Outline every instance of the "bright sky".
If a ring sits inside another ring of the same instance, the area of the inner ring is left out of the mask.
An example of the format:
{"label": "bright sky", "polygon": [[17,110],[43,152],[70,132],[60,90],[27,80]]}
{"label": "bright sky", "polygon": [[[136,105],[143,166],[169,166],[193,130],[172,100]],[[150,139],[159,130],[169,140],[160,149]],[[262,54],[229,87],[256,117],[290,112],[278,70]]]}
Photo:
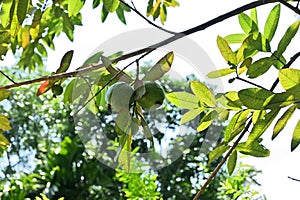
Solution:
{"label": "bright sky", "polygon": [[[263,170],[263,174],[258,178],[262,185],[261,190],[270,200],[293,199],[299,198],[299,190],[300,183],[288,179],[287,176],[291,176],[300,179],[299,169],[300,165],[299,159],[300,147],[292,153],[290,151],[290,143],[292,131],[297,123],[299,112],[293,115],[297,120],[293,120],[288,124],[288,128],[277,137],[275,141],[271,141],[272,130],[270,128],[265,135],[264,143],[271,151],[271,156],[267,158],[252,158],[243,159],[242,162],[254,165],[258,170]],[[100,22],[100,9],[91,10],[91,1],[87,1],[83,13],[83,27],[76,27],[74,43],[67,42],[65,35],[55,41],[57,51],[49,53],[48,61],[48,68],[54,71],[64,53],[71,49],[75,49],[74,59],[72,62],[72,69],[79,67],[95,48],[105,41],[116,35],[132,30],[142,28],[152,28],[149,24],[137,16],[132,12],[126,14],[127,26],[123,25],[117,18],[115,14],[110,14],[107,20],[104,24]],[[188,0],[180,0],[181,7],[168,10],[168,18],[164,28],[174,31],[181,31],[200,24],[217,16],[238,7],[251,1],[222,0],[210,1]],[[229,34],[241,32],[238,23],[237,17],[232,18],[201,32],[191,35],[190,38],[197,42],[207,53],[213,61],[216,68],[222,68],[227,67],[217,48],[216,41],[217,35],[225,36]],[[282,16],[280,20],[279,29],[285,31],[296,16],[282,5]],[[266,15],[275,4],[272,4],[258,9],[258,16],[261,21],[260,27],[262,28],[266,18]],[[224,78],[223,84],[227,91],[250,86],[237,81],[232,84],[227,84],[227,78]],[[143,1],[135,1],[138,9],[144,14],[146,6]],[[257,83],[270,83],[274,81],[272,77],[264,77]],[[292,56],[295,49],[290,48],[285,55],[287,60]],[[284,34],[280,31],[275,36],[274,41],[277,41]],[[299,34],[294,41],[299,41]],[[159,19],[155,23],[160,25]],[[211,67],[209,66],[200,66],[203,67]],[[271,87],[267,84],[266,87]]]}

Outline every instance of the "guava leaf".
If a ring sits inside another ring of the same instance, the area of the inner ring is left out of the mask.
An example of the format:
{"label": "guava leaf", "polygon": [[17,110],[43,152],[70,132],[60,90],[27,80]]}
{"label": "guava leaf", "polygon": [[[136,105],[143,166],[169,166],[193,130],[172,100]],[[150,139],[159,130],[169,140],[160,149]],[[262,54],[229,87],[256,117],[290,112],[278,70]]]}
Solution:
{"label": "guava leaf", "polygon": [[231,34],[224,37],[225,40],[230,44],[237,44],[241,43],[246,39],[247,35],[242,33],[240,34]]}
{"label": "guava leaf", "polygon": [[235,69],[225,68],[222,69],[209,72],[206,76],[209,78],[218,78],[224,76],[225,76],[234,72],[235,72]]}
{"label": "guava leaf", "polygon": [[264,28],[264,34],[267,38],[270,42],[271,41],[276,31],[278,24],[280,16],[280,3],[273,8],[269,14],[269,15],[266,21]]}
{"label": "guava leaf", "polygon": [[256,8],[252,8],[250,12],[250,17],[253,21],[254,23],[258,25],[257,8],[256,10]]}
{"label": "guava leaf", "polygon": [[0,129],[3,130],[11,130],[10,122],[9,121],[7,117],[1,114],[0,115]]}
{"label": "guava leaf", "polygon": [[180,124],[183,124],[194,119],[199,115],[206,109],[204,108],[195,108],[197,109],[193,109],[185,113],[182,117],[180,121]]}
{"label": "guava leaf", "polygon": [[184,92],[174,92],[166,94],[166,98],[177,107],[187,109],[194,109],[199,107],[199,99],[194,95],[190,93]]}
{"label": "guava leaf", "polygon": [[247,74],[249,78],[256,78],[267,72],[271,66],[272,66],[274,62],[274,58],[272,57],[265,57],[267,58],[262,58],[256,61],[249,66],[248,65],[248,69]]}
{"label": "guava leaf", "polygon": [[112,12],[116,11],[120,3],[120,1],[118,0],[103,0],[103,2],[104,6],[107,11]]}
{"label": "guava leaf", "polygon": [[210,89],[207,86],[202,83],[198,81],[192,81],[190,85],[191,89],[196,96],[200,101],[201,103],[205,103],[207,106],[212,107],[216,107],[216,99],[214,95]]}
{"label": "guava leaf", "polygon": [[230,147],[228,146],[222,145],[217,147],[212,151],[210,152],[208,158],[209,156],[209,160],[208,163],[209,164],[213,161],[221,156],[228,150],[229,150]]}
{"label": "guava leaf", "polygon": [[300,143],[300,120],[299,120],[294,130],[291,143],[291,151],[293,151],[297,148]]}
{"label": "guava leaf", "polygon": [[239,143],[236,148],[237,151],[241,153],[246,155],[250,155],[256,157],[268,157],[270,155],[270,151],[267,149],[261,144],[260,144],[258,140],[256,140],[249,144],[245,142]]}
{"label": "guava leaf", "polygon": [[133,79],[127,74],[122,71],[121,71],[113,66],[111,61],[106,57],[105,56],[101,56],[101,59],[104,65],[107,70],[111,75],[116,76],[117,79],[121,81],[123,81],[127,83],[132,83],[133,81]]}
{"label": "guava leaf", "polygon": [[287,123],[289,119],[290,119],[297,107],[297,105],[294,105],[292,106],[287,110],[286,111],[280,118],[276,123],[273,131],[272,140],[276,138],[279,133],[283,130]]}
{"label": "guava leaf", "polygon": [[0,90],[0,102],[5,99],[7,99],[11,92],[6,90]]}
{"label": "guava leaf", "polygon": [[7,138],[3,135],[2,131],[0,131],[0,146],[4,147],[8,147],[9,143],[10,144]]}
{"label": "guava leaf", "polygon": [[75,16],[79,13],[83,6],[85,2],[85,0],[68,0],[68,15],[71,16]]}
{"label": "guava leaf", "polygon": [[237,152],[238,151],[234,150],[228,159],[227,164],[227,168],[229,176],[230,174],[231,176],[236,166],[237,158]]}
{"label": "guava leaf", "polygon": [[23,22],[26,17],[27,12],[29,3],[31,1],[27,0],[20,0],[22,1],[18,1],[17,10],[17,16],[19,24],[22,25]]}
{"label": "guava leaf", "polygon": [[232,63],[233,64],[237,64],[236,56],[235,54],[230,47],[225,39],[220,36],[217,36],[217,44],[220,51],[222,55],[226,62]]}
{"label": "guava leaf", "polygon": [[300,70],[296,69],[293,69],[289,68],[287,69],[283,69],[279,71],[279,75],[278,75],[280,83],[281,83],[282,87],[286,90],[288,90],[296,86],[299,86],[300,82]]}
{"label": "guava leaf", "polygon": [[13,0],[4,0],[1,7],[1,11],[0,14],[1,12],[0,18],[1,16],[1,23],[4,28],[7,28],[11,21],[11,16],[14,11],[14,8],[15,4]]}
{"label": "guava leaf", "polygon": [[274,54],[277,56],[275,57],[280,57],[285,51],[288,46],[298,31],[300,23],[300,21],[296,21],[298,22],[294,22],[286,31],[284,35],[280,41],[278,45],[277,50]]}
{"label": "guava leaf", "polygon": [[174,54],[173,52],[169,52],[163,57],[152,67],[148,70],[142,80],[147,81],[154,81],[159,79],[172,68],[171,67],[174,58]]}
{"label": "guava leaf", "polygon": [[83,64],[83,66],[85,66],[91,64],[95,64],[99,63],[100,59],[104,52],[102,51],[100,51],[94,54],[86,60]]}
{"label": "guava leaf", "polygon": [[205,117],[202,117],[199,123],[199,126],[197,128],[197,132],[200,132],[204,130],[209,127],[212,123],[217,117],[218,116],[216,111],[215,110],[211,110],[207,112],[204,116]]}
{"label": "guava leaf", "polygon": [[248,15],[244,13],[240,13],[238,16],[238,19],[241,27],[246,34],[249,34],[247,33],[258,31],[258,29],[257,25]]}
{"label": "guava leaf", "polygon": [[245,106],[251,109],[259,110],[263,110],[265,107],[271,100],[274,95],[273,93],[265,89],[259,88],[248,88],[246,89],[240,90],[238,93],[239,98],[243,104]]}
{"label": "guava leaf", "polygon": [[62,58],[60,65],[61,66],[57,69],[56,74],[66,72],[68,69],[70,65],[73,55],[74,51],[73,50],[69,50],[71,51],[66,52]]}

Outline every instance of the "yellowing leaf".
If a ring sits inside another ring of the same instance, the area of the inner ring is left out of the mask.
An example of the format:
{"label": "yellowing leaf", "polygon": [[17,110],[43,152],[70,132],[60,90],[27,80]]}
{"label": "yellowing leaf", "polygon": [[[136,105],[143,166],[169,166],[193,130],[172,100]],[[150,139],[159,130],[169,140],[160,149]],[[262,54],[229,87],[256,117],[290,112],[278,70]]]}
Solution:
{"label": "yellowing leaf", "polygon": [[213,93],[212,92],[207,86],[202,83],[198,81],[192,81],[190,85],[191,89],[196,96],[200,101],[200,102],[205,104],[210,107],[216,107],[216,99]]}
{"label": "yellowing leaf", "polygon": [[0,101],[5,100],[3,99],[7,99],[11,92],[6,90],[0,90]]}
{"label": "yellowing leaf", "polygon": [[0,115],[0,129],[3,130],[11,130],[10,122],[9,121],[7,117],[1,114]]}
{"label": "yellowing leaf", "polygon": [[0,146],[5,147],[7,147],[9,145],[9,141],[7,139],[0,130]]}
{"label": "yellowing leaf", "polygon": [[79,13],[85,2],[85,0],[68,0],[68,15],[71,16],[75,16]]}
{"label": "yellowing leaf", "polygon": [[300,82],[300,70],[296,69],[292,69],[291,68],[287,69],[283,69],[279,71],[279,75],[278,75],[280,83],[281,83],[282,87],[286,90],[293,88],[295,86],[299,86]]}
{"label": "yellowing leaf", "polygon": [[190,93],[184,92],[174,92],[166,94],[166,98],[172,103],[176,106],[181,108],[188,109],[194,109],[199,107],[199,102],[198,98],[194,95]]}
{"label": "yellowing leaf", "polygon": [[216,111],[215,110],[211,110],[207,112],[204,117],[202,117],[199,123],[199,126],[197,128],[197,132],[200,132],[208,128],[217,117],[218,116]]}
{"label": "yellowing leaf", "polygon": [[299,120],[294,130],[292,139],[291,144],[291,151],[295,150],[298,146],[300,143],[300,120]]}
{"label": "yellowing leaf", "polygon": [[148,70],[142,80],[147,81],[154,81],[159,79],[166,73],[171,69],[171,66],[173,62],[174,57],[174,53],[173,52],[169,52],[163,57],[152,67]]}
{"label": "yellowing leaf", "polygon": [[236,65],[237,63],[235,54],[230,47],[225,39],[220,36],[218,36],[217,39],[217,44],[220,51],[223,57],[226,61],[227,62],[229,62]]}
{"label": "yellowing leaf", "polygon": [[225,69],[222,69],[210,72],[206,75],[208,78],[218,78],[224,76],[225,76],[234,72],[236,71],[233,69],[227,68],[223,68]]}
{"label": "yellowing leaf", "polygon": [[103,0],[104,6],[107,11],[112,12],[116,11],[120,3],[120,1],[118,0]]}
{"label": "yellowing leaf", "polygon": [[13,2],[15,1],[11,0],[4,0],[1,7],[1,11],[0,13],[1,13],[0,17],[1,19],[1,23],[4,28],[7,28],[8,24],[9,25],[11,21],[11,13],[13,13],[15,4]]}

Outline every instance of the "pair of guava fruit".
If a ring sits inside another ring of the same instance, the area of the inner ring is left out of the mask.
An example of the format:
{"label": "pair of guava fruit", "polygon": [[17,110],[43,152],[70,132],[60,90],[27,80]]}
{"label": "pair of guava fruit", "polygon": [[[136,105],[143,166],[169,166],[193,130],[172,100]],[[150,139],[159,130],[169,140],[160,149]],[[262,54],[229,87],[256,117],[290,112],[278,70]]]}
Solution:
{"label": "pair of guava fruit", "polygon": [[122,109],[129,109],[133,102],[135,101],[144,109],[149,110],[153,110],[157,108],[162,105],[165,97],[164,91],[162,87],[158,83],[154,82],[144,82],[146,83],[141,82],[134,90],[130,84],[123,82],[117,82],[111,86],[108,90],[106,94],[106,102],[111,106],[112,110],[118,112]]}

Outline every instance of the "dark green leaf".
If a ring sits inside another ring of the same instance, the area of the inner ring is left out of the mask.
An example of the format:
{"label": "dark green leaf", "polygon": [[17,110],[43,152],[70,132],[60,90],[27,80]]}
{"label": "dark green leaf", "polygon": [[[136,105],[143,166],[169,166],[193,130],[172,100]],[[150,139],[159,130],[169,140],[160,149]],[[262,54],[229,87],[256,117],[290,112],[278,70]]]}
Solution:
{"label": "dark green leaf", "polygon": [[276,31],[278,24],[280,16],[280,3],[273,8],[269,14],[269,15],[266,21],[264,29],[264,34],[269,41],[271,41]]}
{"label": "dark green leaf", "polygon": [[289,119],[290,119],[297,107],[297,105],[294,105],[292,106],[287,110],[286,111],[280,118],[276,123],[276,124],[273,131],[272,139],[275,139],[279,133],[283,130],[287,123]]}
{"label": "dark green leaf", "polygon": [[299,120],[294,130],[292,139],[291,144],[291,151],[293,151],[297,148],[300,143],[300,120]]}
{"label": "dark green leaf", "polygon": [[228,150],[229,150],[230,147],[228,146],[221,145],[223,146],[219,146],[214,149],[214,150],[209,153],[209,159],[208,164],[209,164],[213,161],[221,156]]}
{"label": "dark green leaf", "polygon": [[236,166],[237,158],[237,152],[235,149],[230,156],[227,162],[227,166],[228,174],[231,175],[232,175],[233,172]]}
{"label": "dark green leaf", "polygon": [[122,23],[126,24],[126,19],[124,13],[124,11],[121,5],[122,4],[120,4],[116,11],[118,17]]}
{"label": "dark green leaf", "polygon": [[103,0],[103,2],[104,6],[107,11],[112,12],[116,11],[120,3],[120,1],[118,0]]}
{"label": "dark green leaf", "polygon": [[20,25],[21,25],[26,17],[27,12],[29,3],[31,1],[27,0],[20,0],[18,1],[17,12],[18,20]]}
{"label": "dark green leaf", "polygon": [[102,51],[100,51],[96,53],[89,57],[83,64],[83,66],[85,66],[91,64],[95,64],[99,63],[100,59],[104,52]]}
{"label": "dark green leaf", "polygon": [[105,21],[109,13],[106,9],[104,5],[103,5],[101,14],[101,18],[102,22],[106,22]]}
{"label": "dark green leaf", "polygon": [[239,97],[244,106],[248,107],[248,108],[257,110],[261,110],[265,109],[265,107],[271,100],[274,95],[273,93],[267,90],[259,88],[247,88],[249,89],[244,89],[239,91],[238,94]]}
{"label": "dark green leaf", "polygon": [[61,66],[57,69],[56,73],[62,73],[67,71],[70,65],[73,55],[74,51],[73,50],[69,50],[71,51],[66,52],[62,58],[60,65]]}
{"label": "dark green leaf", "polygon": [[275,60],[274,59],[273,57],[265,57],[267,58],[262,58],[256,61],[249,66],[248,65],[248,69],[247,74],[249,78],[258,78],[256,77],[260,76],[269,70],[269,68],[273,65]]}
{"label": "dark green leaf", "polygon": [[250,155],[256,157],[268,157],[270,155],[270,151],[267,149],[261,144],[260,144],[258,140],[256,140],[249,144],[248,144],[244,142],[238,144],[236,148],[237,151],[243,154]]}

